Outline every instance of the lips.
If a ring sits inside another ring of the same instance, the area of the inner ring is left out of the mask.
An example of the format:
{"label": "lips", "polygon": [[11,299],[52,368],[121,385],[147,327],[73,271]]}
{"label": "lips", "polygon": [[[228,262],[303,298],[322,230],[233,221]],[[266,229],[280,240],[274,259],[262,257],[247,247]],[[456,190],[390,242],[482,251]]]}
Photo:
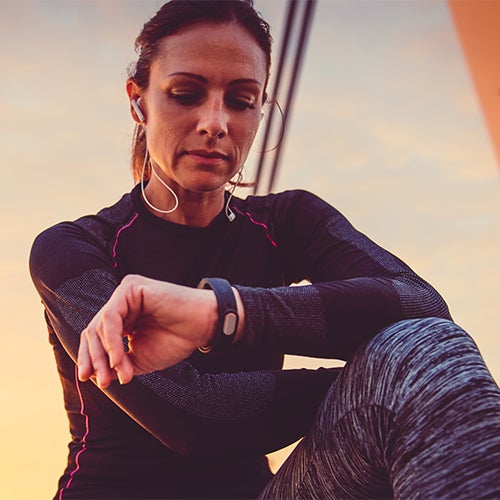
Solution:
{"label": "lips", "polygon": [[185,152],[188,156],[195,157],[208,160],[228,160],[229,156],[217,151],[199,150],[190,150]]}

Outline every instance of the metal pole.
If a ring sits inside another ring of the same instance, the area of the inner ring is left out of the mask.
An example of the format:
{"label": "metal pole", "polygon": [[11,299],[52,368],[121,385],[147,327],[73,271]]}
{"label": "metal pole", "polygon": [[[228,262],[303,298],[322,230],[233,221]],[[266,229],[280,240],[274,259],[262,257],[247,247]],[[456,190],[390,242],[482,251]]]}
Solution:
{"label": "metal pole", "polygon": [[[293,70],[288,90],[287,98],[283,114],[283,140],[286,133],[286,126],[290,115],[297,78],[299,73],[310,26],[314,9],[316,4],[316,0],[307,0],[302,23],[302,27],[295,57]],[[268,192],[272,191],[273,186],[278,169],[281,149],[281,143],[275,153],[274,160],[271,171],[268,187]]]}
{"label": "metal pole", "polygon": [[[277,70],[273,92],[270,99],[274,100],[277,99],[282,77],[283,69],[289,44],[290,35],[296,11],[297,0],[289,0],[287,14],[287,18],[284,32],[281,43],[279,60]],[[264,156],[268,143],[273,121],[275,107],[273,104],[270,110],[262,143],[262,146],[256,173],[254,188],[254,194],[257,192],[261,177],[265,158]]]}

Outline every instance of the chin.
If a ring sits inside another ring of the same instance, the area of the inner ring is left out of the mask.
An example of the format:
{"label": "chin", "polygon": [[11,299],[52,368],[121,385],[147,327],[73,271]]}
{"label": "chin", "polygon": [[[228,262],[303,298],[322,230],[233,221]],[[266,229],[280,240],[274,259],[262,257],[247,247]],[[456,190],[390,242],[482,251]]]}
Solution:
{"label": "chin", "polygon": [[192,182],[187,182],[184,186],[184,188],[190,191],[194,192],[203,193],[224,190],[227,184],[227,177],[225,176],[222,178],[218,176],[211,175],[209,176],[199,176],[204,178],[199,178]]}

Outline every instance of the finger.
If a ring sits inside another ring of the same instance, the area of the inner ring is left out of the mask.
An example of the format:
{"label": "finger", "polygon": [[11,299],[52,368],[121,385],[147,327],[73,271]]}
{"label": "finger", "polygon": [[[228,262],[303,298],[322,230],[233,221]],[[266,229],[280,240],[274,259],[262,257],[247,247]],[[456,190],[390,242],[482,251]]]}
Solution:
{"label": "finger", "polygon": [[130,279],[125,279],[117,288],[112,295],[105,307],[101,311],[99,315],[99,325],[98,332],[100,336],[102,344],[109,358],[109,366],[114,369],[121,384],[128,383],[133,377],[136,371],[134,364],[129,355],[125,350],[123,338],[127,332],[131,331],[140,313],[142,304],[141,295],[137,288],[137,278],[130,277]]}
{"label": "finger", "polygon": [[134,366],[130,359],[128,355],[126,355],[121,363],[115,366],[114,370],[119,381],[122,385],[130,382],[134,376],[135,372]]}
{"label": "finger", "polygon": [[123,320],[120,312],[110,311],[104,311],[102,315],[100,324],[97,330],[101,340],[102,345],[108,357],[109,367],[115,371],[121,384],[126,383],[130,381],[134,374],[134,370],[131,362],[125,350],[124,341]]}
{"label": "finger", "polygon": [[137,315],[132,313],[139,308],[134,305],[134,295],[131,280],[125,280],[116,288],[106,304],[93,319],[89,325],[95,327],[101,339],[102,344],[110,359],[112,367],[121,363],[124,356],[123,337],[125,334],[125,324],[128,328],[132,328]]}
{"label": "finger", "polygon": [[91,359],[88,346],[87,337],[85,333],[82,333],[80,339],[80,344],[78,352],[77,362],[78,370],[78,377],[80,381],[84,382],[90,378],[94,374],[94,370]]}
{"label": "finger", "polygon": [[[112,310],[104,310],[101,314],[100,319],[96,325],[96,332],[100,340],[100,345],[96,342],[96,347],[103,349],[105,358],[105,365],[100,376],[105,377],[109,375],[108,369],[112,371],[113,378],[117,378],[121,384],[128,383],[133,378],[134,372],[134,368],[125,350],[123,339],[123,320],[121,314]],[[102,384],[105,380],[98,375],[98,379]],[[111,309],[114,304],[108,304],[109,308]],[[96,351],[96,355],[101,356],[100,352]]]}
{"label": "finger", "polygon": [[124,338],[122,338],[122,343],[121,348],[123,351],[123,356],[119,356],[119,361],[110,361],[110,365],[114,370],[120,384],[125,384],[131,381],[134,375],[138,373],[136,368],[134,364],[134,360],[130,352],[125,352],[125,347]]}
{"label": "finger", "polygon": [[111,382],[116,376],[114,371],[110,366],[108,357],[96,329],[88,327],[84,331],[87,341],[88,350],[94,373],[95,374],[98,386],[103,389],[108,387]]}

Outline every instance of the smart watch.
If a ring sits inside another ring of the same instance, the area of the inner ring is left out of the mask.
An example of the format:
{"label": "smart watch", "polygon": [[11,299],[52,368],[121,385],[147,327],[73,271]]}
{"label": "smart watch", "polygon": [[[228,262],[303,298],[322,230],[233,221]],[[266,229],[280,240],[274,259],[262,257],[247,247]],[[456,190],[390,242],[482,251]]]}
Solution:
{"label": "smart watch", "polygon": [[204,353],[208,353],[214,348],[228,346],[232,344],[238,325],[238,315],[236,299],[230,283],[226,280],[222,278],[204,278],[198,283],[198,288],[203,289],[210,289],[214,291],[218,306],[218,317],[214,339],[211,345],[205,346],[199,348],[200,352]]}

